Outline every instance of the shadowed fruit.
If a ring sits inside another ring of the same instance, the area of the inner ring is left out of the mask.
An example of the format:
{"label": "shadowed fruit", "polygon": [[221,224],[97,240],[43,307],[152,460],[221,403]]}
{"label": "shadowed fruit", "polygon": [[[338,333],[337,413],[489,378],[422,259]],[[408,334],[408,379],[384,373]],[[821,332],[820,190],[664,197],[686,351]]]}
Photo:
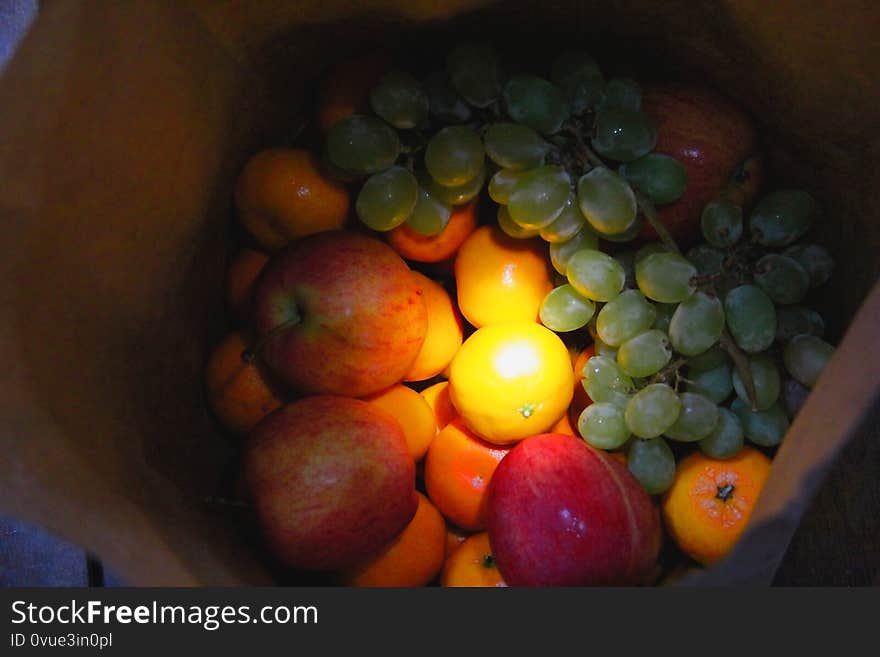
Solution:
{"label": "shadowed fruit", "polygon": [[437,432],[437,423],[432,409],[423,396],[410,388],[400,384],[396,384],[387,389],[364,398],[365,401],[386,412],[397,420],[403,430],[409,451],[414,460],[418,461],[425,455],[430,443],[434,438]]}
{"label": "shadowed fruit", "polygon": [[244,227],[265,250],[274,251],[283,248],[293,239],[323,231],[341,228],[347,219],[350,202],[348,190],[343,184],[328,178],[321,171],[318,160],[313,153],[305,149],[273,148],[258,152],[247,162],[236,183],[235,201],[239,219]]}
{"label": "shadowed fruit", "polygon": [[264,367],[258,360],[247,357],[246,352],[250,345],[246,335],[240,331],[235,331],[227,336],[212,352],[205,371],[207,393],[210,406],[216,417],[227,430],[236,433],[246,433],[270,412],[280,407],[284,402],[284,396],[269,379]]}
{"label": "shadowed fruit", "polygon": [[346,586],[371,587],[420,587],[429,584],[440,571],[443,565],[446,545],[446,526],[443,517],[425,496],[417,492],[418,506],[415,515],[408,525],[389,547],[379,554],[341,577],[341,583]]}
{"label": "shadowed fruit", "polygon": [[249,322],[256,281],[259,275],[269,258],[268,254],[249,248],[244,248],[236,256],[229,265],[226,278],[227,306],[239,322]]}
{"label": "shadowed fruit", "polygon": [[699,452],[693,452],[677,464],[675,479],[662,500],[663,519],[670,536],[684,553],[704,565],[710,565],[728,554],[744,530],[758,497],[769,474],[771,463],[769,458],[755,448],[745,447],[734,457],[722,460],[711,458]]}
{"label": "shadowed fruit", "polygon": [[254,301],[254,322],[261,341],[259,354],[283,382],[304,393],[325,393],[361,397],[383,390],[400,381],[412,365],[421,349],[427,329],[427,312],[417,280],[405,262],[383,242],[367,235],[346,231],[330,231],[297,240],[270,260],[259,280]]}
{"label": "shadowed fruit", "polygon": [[289,567],[306,570],[338,571],[354,566],[379,552],[400,534],[416,513],[415,468],[399,424],[385,413],[360,400],[334,396],[313,396],[296,401],[267,416],[249,433],[243,456],[244,478],[266,545],[279,561]]}
{"label": "shadowed fruit", "polygon": [[[693,243],[700,236],[700,216],[705,205],[725,190],[732,175],[740,165],[758,152],[757,131],[750,117],[728,99],[711,89],[694,85],[671,83],[646,84],[643,89],[642,110],[651,117],[657,128],[657,143],[653,152],[674,157],[683,165],[687,173],[687,185],[684,193],[678,200],[658,207],[660,218],[674,238],[683,246]],[[645,222],[641,237],[652,239],[657,237],[649,223]]]}
{"label": "shadowed fruit", "polygon": [[651,499],[633,476],[613,458],[575,437],[545,434],[525,439],[517,444],[498,466],[490,483],[487,501],[487,524],[492,550],[503,578],[511,586],[633,585],[643,583],[654,571],[662,539],[659,514]]}
{"label": "shadowed fruit", "polygon": [[378,51],[363,54],[338,63],[327,72],[322,81],[318,92],[317,115],[320,129],[325,133],[337,122],[354,114],[369,114],[369,94],[371,89],[391,63],[388,53]]}
{"label": "shadowed fruit", "polygon": [[447,557],[441,576],[441,586],[448,587],[505,587],[506,585],[499,571],[489,543],[488,532],[482,532],[468,537],[456,550]]}

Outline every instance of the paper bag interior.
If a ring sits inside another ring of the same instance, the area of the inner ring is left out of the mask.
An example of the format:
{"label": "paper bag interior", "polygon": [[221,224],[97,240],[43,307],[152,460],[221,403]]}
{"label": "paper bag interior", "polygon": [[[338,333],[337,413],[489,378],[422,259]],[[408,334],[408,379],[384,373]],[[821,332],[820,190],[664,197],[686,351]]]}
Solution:
{"label": "paper bag interior", "polygon": [[880,14],[871,3],[852,3],[845,12],[828,3],[739,1],[517,2],[234,2],[207,1],[188,3],[49,2],[0,81],[0,218],[0,356],[0,512],[31,520],[91,550],[132,585],[266,585],[279,581],[242,510],[220,498],[234,483],[236,444],[218,430],[204,402],[202,371],[208,351],[227,328],[222,283],[233,233],[232,184],[248,154],[284,139],[297,117],[310,117],[313,86],[330,64],[367,47],[441,50],[465,36],[492,39],[521,58],[563,44],[588,50],[600,61],[647,68],[644,73],[702,80],[728,94],[757,117],[772,179],[813,191],[827,215],[812,237],[829,247],[838,262],[833,281],[813,302],[828,322],[831,341],[842,340],[836,356],[786,437],[748,531],[731,557],[692,580],[698,584],[768,583],[806,506],[841,447],[855,434],[875,398],[880,364],[874,350],[865,350],[880,328],[880,294],[870,294],[878,273],[880,156],[880,55],[876,38]]}

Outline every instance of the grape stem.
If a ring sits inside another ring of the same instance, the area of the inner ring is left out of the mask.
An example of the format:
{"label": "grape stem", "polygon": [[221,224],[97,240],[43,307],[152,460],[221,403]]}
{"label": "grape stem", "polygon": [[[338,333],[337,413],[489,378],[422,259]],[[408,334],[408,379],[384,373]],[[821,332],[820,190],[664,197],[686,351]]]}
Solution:
{"label": "grape stem", "polygon": [[726,351],[731,358],[745,388],[749,403],[753,411],[757,411],[756,393],[749,360],[745,353],[737,345],[726,327],[722,331],[719,343],[722,349]]}
{"label": "grape stem", "polygon": [[638,206],[646,218],[665,246],[671,251],[681,256],[681,251],[673,238],[660,218],[658,213],[652,202],[633,184],[633,190],[635,194]]}

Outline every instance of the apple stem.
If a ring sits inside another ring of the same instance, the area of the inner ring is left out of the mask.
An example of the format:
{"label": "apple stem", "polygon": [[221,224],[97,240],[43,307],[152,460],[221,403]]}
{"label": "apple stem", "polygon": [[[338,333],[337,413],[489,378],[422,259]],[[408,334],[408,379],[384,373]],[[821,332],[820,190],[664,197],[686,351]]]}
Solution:
{"label": "apple stem", "polygon": [[745,388],[749,403],[753,411],[757,411],[756,391],[748,357],[737,345],[726,327],[722,331],[721,336],[719,341],[721,348],[725,350],[730,356]]}
{"label": "apple stem", "polygon": [[302,319],[297,312],[292,318],[276,326],[259,338],[254,345],[244,350],[241,355],[242,360],[247,363],[253,362],[259,354],[266,343],[283,331],[301,323]]}

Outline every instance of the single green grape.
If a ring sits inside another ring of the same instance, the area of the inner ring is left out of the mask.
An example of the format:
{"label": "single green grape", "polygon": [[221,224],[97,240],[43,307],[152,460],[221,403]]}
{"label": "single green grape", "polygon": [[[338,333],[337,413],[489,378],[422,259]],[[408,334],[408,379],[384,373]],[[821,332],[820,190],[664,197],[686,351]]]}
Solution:
{"label": "single green grape", "polygon": [[396,131],[378,117],[359,115],[352,115],[334,124],[328,132],[325,145],[326,155],[330,163],[345,171],[358,176],[365,176],[387,169],[393,165],[400,152],[400,142]]}
{"label": "single green grape", "polygon": [[675,350],[685,356],[694,356],[704,352],[718,342],[724,328],[725,320],[722,302],[716,297],[697,290],[689,297],[680,303],[672,316],[669,327],[669,334],[670,340]]}
{"label": "single green grape", "polygon": [[676,466],[674,455],[667,443],[660,437],[650,440],[636,439],[632,441],[627,452],[627,467],[649,495],[658,495],[664,493],[672,484],[675,478]]}
{"label": "single green grape", "polygon": [[629,162],[640,158],[653,150],[657,141],[657,129],[648,115],[638,110],[607,108],[598,113],[595,122],[591,144],[598,154],[607,158],[623,162]]}
{"label": "single green grape", "polygon": [[374,112],[392,126],[402,130],[414,128],[424,122],[428,115],[430,102],[427,94],[417,79],[410,74],[400,71],[390,71],[382,76],[371,90],[369,96],[370,104]]}
{"label": "single green grape", "polygon": [[743,214],[742,207],[726,199],[715,199],[707,204],[704,208],[701,215],[701,229],[703,237],[710,245],[720,248],[727,248],[732,246],[740,240],[743,230]]}
{"label": "single green grape", "polygon": [[642,99],[641,88],[635,80],[629,78],[619,77],[615,77],[608,80],[603,90],[603,94],[597,106],[598,111],[612,108],[640,111]]}
{"label": "single green grape", "polygon": [[448,205],[462,205],[469,202],[478,196],[484,185],[486,176],[486,168],[484,165],[475,177],[461,185],[451,187],[442,185],[429,176],[429,179],[426,186],[437,200]]}
{"label": "single green grape", "polygon": [[747,284],[736,287],[728,293],[724,301],[724,308],[727,326],[733,339],[740,348],[749,353],[756,353],[766,350],[773,342],[776,332],[776,312],[772,300],[757,286]]}
{"label": "single green grape", "polygon": [[497,222],[501,231],[511,237],[519,239],[528,239],[538,235],[538,230],[524,228],[513,221],[510,217],[507,207],[503,205],[499,205],[497,213]]}
{"label": "single green grape", "polygon": [[753,239],[764,246],[777,247],[788,246],[805,234],[813,222],[818,218],[820,211],[815,199],[806,191],[793,189],[781,189],[760,197],[749,218],[749,227]]}
{"label": "single green grape", "polygon": [[550,225],[562,212],[570,195],[571,183],[569,175],[563,167],[555,165],[546,165],[529,170],[516,182],[509,195],[507,205],[511,218],[520,225],[526,228],[540,229]]}
{"label": "single green grape", "polygon": [[640,290],[651,300],[663,303],[678,303],[689,297],[696,290],[693,280],[697,273],[696,267],[685,258],[677,254],[669,252],[657,252],[636,260],[636,280]]}
{"label": "single green grape", "polygon": [[801,334],[793,337],[786,345],[783,352],[783,360],[786,369],[793,378],[806,387],[812,388],[815,384],[834,352],[834,347],[816,336]]}
{"label": "single green grape", "polygon": [[572,238],[583,229],[586,221],[578,206],[576,197],[574,193],[570,192],[565,205],[562,211],[554,221],[548,225],[540,229],[540,237],[551,244],[564,242]]}
{"label": "single green grape", "polygon": [[483,136],[486,153],[490,159],[503,168],[515,170],[525,170],[534,168],[543,164],[546,155],[550,149],[550,145],[534,130],[526,125],[518,123],[503,122],[490,125]]}
{"label": "single green grape", "polygon": [[686,254],[687,260],[695,266],[697,271],[697,275],[706,276],[722,273],[724,267],[725,253],[717,248],[706,244],[700,244],[691,248]]}
{"label": "single green grape", "polygon": [[507,205],[510,194],[518,181],[528,172],[526,171],[516,171],[508,169],[501,169],[494,174],[490,180],[488,187],[488,192],[491,199],[501,205]]}
{"label": "single green grape", "polygon": [[612,235],[622,233],[628,229],[635,221],[637,213],[637,205],[635,195],[627,182],[617,174],[605,167],[595,167],[579,179],[577,186],[577,197],[580,210],[591,226],[601,235]]}
{"label": "single green grape", "polygon": [[625,273],[622,266],[610,256],[598,250],[588,248],[584,248],[577,251],[569,257],[566,269],[566,276],[570,284],[582,295],[594,301],[605,302],[612,300],[622,291],[625,280]]}
{"label": "single green grape", "polygon": [[679,395],[681,402],[681,410],[676,420],[664,433],[665,437],[681,442],[697,442],[707,437],[715,427],[719,418],[718,407],[715,402],[699,394],[688,392],[684,392]]}
{"label": "single green grape", "polygon": [[617,405],[605,402],[595,402],[584,409],[578,419],[578,430],[581,436],[588,444],[599,449],[610,450],[616,449],[624,445],[630,435],[625,423],[623,409]]}
{"label": "single green grape", "polygon": [[625,409],[625,421],[630,432],[641,438],[656,438],[660,436],[671,426],[675,423],[681,411],[682,402],[679,397],[669,385],[661,383],[647,385],[632,396]]}
{"label": "single green grape", "polygon": [[654,305],[645,299],[644,295],[639,290],[626,290],[604,305],[598,314],[596,325],[598,335],[603,342],[613,347],[618,347],[628,340],[651,328],[656,316],[656,310]]}
{"label": "single green grape", "polygon": [[544,135],[551,135],[559,131],[563,123],[570,116],[570,105],[562,90],[548,80],[530,75],[519,75],[508,80],[503,89],[503,97],[507,113],[513,121],[529,126]]}
{"label": "single green grape", "polygon": [[423,82],[423,87],[429,98],[429,110],[431,115],[435,117],[444,124],[459,124],[467,122],[471,117],[471,109],[456,91],[447,73],[443,71],[438,71],[428,76]]}
{"label": "single green grape", "polygon": [[[764,354],[749,357],[749,368],[755,391],[756,410],[765,410],[772,406],[779,398],[781,387],[781,377],[778,369],[772,360]],[[735,391],[739,399],[750,405],[749,398],[743,381],[738,371],[734,371],[732,379]]]}
{"label": "single green grape", "polygon": [[820,314],[812,309],[800,306],[783,306],[776,309],[777,321],[776,339],[781,342],[787,342],[796,335],[805,334],[813,335],[821,338],[824,334],[824,322]]}
{"label": "single green grape", "polygon": [[437,183],[444,186],[455,187],[463,185],[478,175],[484,166],[484,151],[481,139],[472,128],[465,126],[448,126],[437,132],[429,141],[425,150],[424,159],[427,170]]}
{"label": "single green grape", "polygon": [[355,206],[356,212],[361,221],[371,229],[379,231],[389,231],[404,223],[412,213],[418,200],[419,186],[415,176],[406,168],[399,166],[393,166],[384,171],[374,174],[366,180],[358,195]]}
{"label": "single green grape", "polygon": [[752,411],[748,404],[737,398],[731,402],[730,410],[735,414],[741,425],[746,439],[759,446],[772,447],[781,443],[790,424],[788,417],[778,402],[769,408],[761,411]]}
{"label": "single green grape", "polygon": [[586,52],[573,50],[562,53],[554,59],[551,68],[551,79],[564,93],[570,104],[572,113],[580,114],[590,107],[594,106],[601,98],[605,82],[602,74],[594,59]]}
{"label": "single green grape", "polygon": [[810,394],[811,390],[797,381],[791,378],[786,378],[783,384],[780,401],[789,418],[793,420],[803,406]]}
{"label": "single green grape", "polygon": [[814,244],[797,244],[789,247],[783,251],[782,255],[792,258],[800,264],[809,276],[811,289],[817,287],[828,281],[834,270],[834,261],[829,251],[820,245]]}
{"label": "single green grape", "polygon": [[618,364],[625,373],[634,378],[648,377],[660,371],[671,360],[672,352],[667,335],[660,330],[650,329],[631,338],[618,347],[617,358]]}
{"label": "single green grape", "polygon": [[620,175],[641,191],[652,202],[659,205],[673,202],[683,195],[687,185],[687,171],[681,163],[671,156],[655,153],[649,153],[637,159],[622,164],[619,171]]}
{"label": "single green grape", "polygon": [[453,88],[469,103],[478,108],[486,108],[498,99],[501,93],[504,74],[498,52],[491,46],[484,43],[462,43],[455,46],[447,55],[446,66]]}
{"label": "single green grape", "polygon": [[687,375],[686,391],[702,395],[717,404],[721,404],[728,399],[733,391],[732,375],[730,366],[725,363],[716,368],[702,371],[697,370],[689,371]]}
{"label": "single green grape", "polygon": [[552,289],[542,302],[539,312],[539,317],[544,326],[555,332],[567,332],[582,328],[589,322],[595,311],[595,306],[593,302],[577,293],[571,285],[565,284]]}
{"label": "single green grape", "polygon": [[450,207],[436,199],[428,190],[420,186],[418,198],[413,210],[405,222],[410,228],[421,235],[430,236],[440,233],[447,225],[451,217],[452,211]]}
{"label": "single green grape", "polygon": [[634,390],[633,380],[623,372],[612,356],[598,355],[590,358],[580,374],[583,378],[582,383],[584,390],[593,402],[619,403],[625,399],[628,401],[629,396]]}
{"label": "single green grape", "polygon": [[737,455],[742,449],[744,445],[744,435],[742,426],[737,416],[727,408],[718,408],[718,422],[710,433],[698,443],[699,448],[705,455],[715,459],[728,459]]}
{"label": "single green grape", "polygon": [[806,295],[810,286],[810,277],[804,268],[794,259],[786,256],[772,253],[765,255],[758,260],[754,267],[753,273],[754,281],[776,304],[783,305],[799,303]]}
{"label": "single green grape", "polygon": [[569,239],[563,242],[551,243],[549,249],[549,253],[552,265],[557,272],[565,277],[568,263],[572,255],[578,251],[586,249],[598,250],[598,237],[588,226],[584,226],[579,232]]}

